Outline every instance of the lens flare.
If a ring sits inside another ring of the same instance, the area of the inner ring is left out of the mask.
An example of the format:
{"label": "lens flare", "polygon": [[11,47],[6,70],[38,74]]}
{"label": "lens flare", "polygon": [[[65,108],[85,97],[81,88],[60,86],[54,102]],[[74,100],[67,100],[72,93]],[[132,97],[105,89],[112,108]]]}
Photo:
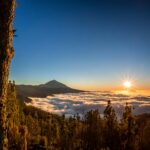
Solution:
{"label": "lens flare", "polygon": [[125,81],[123,84],[125,88],[131,88],[132,87],[132,83],[129,81]]}

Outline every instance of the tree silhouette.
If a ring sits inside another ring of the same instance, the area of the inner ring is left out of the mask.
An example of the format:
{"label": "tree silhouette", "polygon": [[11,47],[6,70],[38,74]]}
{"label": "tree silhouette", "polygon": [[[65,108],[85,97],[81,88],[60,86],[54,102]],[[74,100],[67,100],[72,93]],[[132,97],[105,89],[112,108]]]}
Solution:
{"label": "tree silhouette", "polygon": [[100,114],[98,110],[92,110],[90,111],[85,114],[84,129],[85,130],[84,137],[84,149],[89,150],[97,150],[102,148],[102,125],[103,127],[102,121],[100,117]]}
{"label": "tree silhouette", "polygon": [[128,150],[136,150],[136,149],[138,146],[139,141],[138,138],[138,128],[135,118],[132,113],[132,109],[131,106],[128,105],[128,103],[126,103],[125,109],[123,113],[123,116],[121,122],[121,131],[122,129],[121,133],[122,137],[121,135],[122,145],[123,149]]}
{"label": "tree silhouette", "polygon": [[117,118],[115,112],[115,111],[111,105],[111,101],[109,99],[108,104],[105,109],[104,112],[105,129],[104,134],[104,138],[106,147],[107,147],[112,150],[120,150],[120,143],[118,123]]}
{"label": "tree silhouette", "polygon": [[8,148],[7,129],[7,118],[6,109],[7,91],[8,81],[9,71],[11,60],[14,54],[14,50],[12,46],[13,37],[14,37],[13,23],[14,13],[16,2],[15,0],[0,0],[0,149],[3,150],[7,150]]}

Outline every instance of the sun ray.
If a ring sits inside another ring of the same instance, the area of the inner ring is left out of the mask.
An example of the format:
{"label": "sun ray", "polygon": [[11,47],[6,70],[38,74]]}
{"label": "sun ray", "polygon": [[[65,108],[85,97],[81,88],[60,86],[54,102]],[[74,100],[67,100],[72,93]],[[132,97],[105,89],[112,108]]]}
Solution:
{"label": "sun ray", "polygon": [[124,87],[128,89],[132,87],[132,82],[130,81],[126,81],[123,83]]}

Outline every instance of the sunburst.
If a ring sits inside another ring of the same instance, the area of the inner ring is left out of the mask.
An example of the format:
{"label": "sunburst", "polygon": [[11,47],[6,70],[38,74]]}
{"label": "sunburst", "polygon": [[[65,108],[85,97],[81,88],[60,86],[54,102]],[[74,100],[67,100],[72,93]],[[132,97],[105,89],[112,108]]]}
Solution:
{"label": "sunburst", "polygon": [[123,84],[125,88],[130,89],[132,86],[132,82],[130,81],[124,81]]}

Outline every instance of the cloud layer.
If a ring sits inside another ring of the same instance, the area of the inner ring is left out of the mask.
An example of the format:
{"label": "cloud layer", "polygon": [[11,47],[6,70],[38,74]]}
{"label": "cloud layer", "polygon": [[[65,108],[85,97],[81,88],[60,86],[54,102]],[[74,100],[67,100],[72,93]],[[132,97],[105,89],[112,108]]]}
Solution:
{"label": "cloud layer", "polygon": [[117,94],[109,92],[86,92],[82,93],[75,93],[61,94],[57,94],[53,96],[49,96],[46,98],[35,98],[29,97],[33,100],[32,101],[31,103],[27,103],[27,105],[31,105],[41,109],[48,112],[58,114],[64,114],[67,116],[72,116],[78,113],[78,114],[82,115],[88,111],[92,109],[98,109],[102,115],[107,103],[108,100],[111,100],[112,105],[119,116],[122,114],[125,105],[127,101],[132,108],[134,114],[149,113],[150,113],[150,96],[130,96],[121,94]]}

